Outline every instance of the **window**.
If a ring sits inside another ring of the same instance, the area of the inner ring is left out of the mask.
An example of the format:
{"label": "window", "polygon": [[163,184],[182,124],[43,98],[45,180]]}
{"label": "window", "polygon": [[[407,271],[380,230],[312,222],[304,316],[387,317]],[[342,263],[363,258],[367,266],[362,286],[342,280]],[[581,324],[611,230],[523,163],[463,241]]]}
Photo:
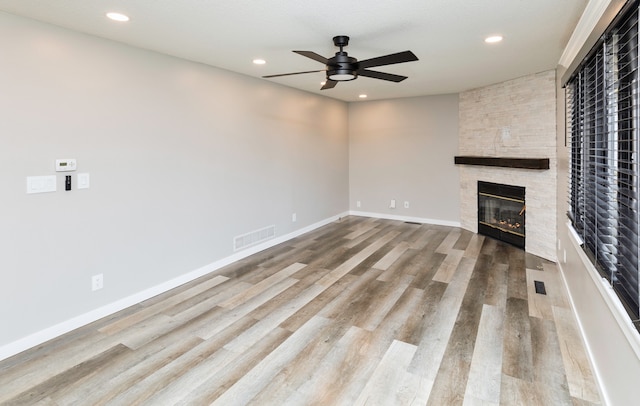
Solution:
{"label": "window", "polygon": [[640,102],[638,79],[638,1],[634,1],[620,13],[566,85],[567,132],[570,143],[569,217],[575,230],[584,242],[583,247],[598,271],[609,281],[634,321],[638,320],[640,310],[639,283],[639,188],[640,170],[638,165]]}

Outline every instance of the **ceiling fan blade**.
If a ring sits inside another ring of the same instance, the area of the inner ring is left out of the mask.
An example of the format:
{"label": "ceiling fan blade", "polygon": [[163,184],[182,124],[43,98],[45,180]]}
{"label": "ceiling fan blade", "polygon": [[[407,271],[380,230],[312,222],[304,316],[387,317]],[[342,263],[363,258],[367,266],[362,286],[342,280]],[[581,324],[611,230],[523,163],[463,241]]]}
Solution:
{"label": "ceiling fan blade", "polygon": [[419,59],[410,51],[405,51],[397,53],[386,55],[357,62],[359,69],[363,69],[367,68],[401,63],[413,61],[417,61]]}
{"label": "ceiling fan blade", "polygon": [[310,51],[293,51],[293,52],[325,64],[327,64],[328,60],[328,59],[314,52]]}
{"label": "ceiling fan blade", "polygon": [[361,69],[357,71],[359,76],[363,76],[378,79],[390,81],[395,82],[400,82],[408,78],[405,76],[403,76],[387,73],[375,71]]}
{"label": "ceiling fan blade", "polygon": [[270,75],[262,76],[262,78],[271,78],[285,76],[295,75],[320,72],[326,71],[323,69],[321,70],[307,71],[279,74]]}
{"label": "ceiling fan blade", "polygon": [[321,90],[331,89],[331,88],[335,87],[338,82],[333,80],[327,79],[325,83],[321,88]]}

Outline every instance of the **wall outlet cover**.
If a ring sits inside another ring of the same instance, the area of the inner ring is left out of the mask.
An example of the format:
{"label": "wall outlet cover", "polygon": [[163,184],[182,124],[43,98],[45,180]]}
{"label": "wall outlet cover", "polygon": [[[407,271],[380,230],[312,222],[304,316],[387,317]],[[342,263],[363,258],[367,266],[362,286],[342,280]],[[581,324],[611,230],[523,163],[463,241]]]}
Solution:
{"label": "wall outlet cover", "polygon": [[92,280],[91,278],[92,284],[92,291],[94,291],[99,290],[103,288],[103,274],[99,274],[92,276]]}

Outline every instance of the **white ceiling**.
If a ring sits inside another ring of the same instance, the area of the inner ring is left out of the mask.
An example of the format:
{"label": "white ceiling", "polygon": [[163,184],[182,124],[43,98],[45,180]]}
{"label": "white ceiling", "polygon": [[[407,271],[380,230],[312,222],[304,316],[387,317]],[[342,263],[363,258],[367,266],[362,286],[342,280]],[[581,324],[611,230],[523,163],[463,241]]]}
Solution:
{"label": "white ceiling", "polygon": [[[328,58],[337,51],[332,42],[334,35],[347,35],[352,38],[346,52],[360,60],[407,50],[413,51],[421,60],[374,69],[410,77],[400,84],[363,77],[351,82],[340,83],[333,89],[319,91],[325,72],[265,79],[288,86],[346,101],[356,101],[361,93],[368,93],[368,100],[454,93],[555,68],[588,0],[305,0],[0,0],[0,10],[143,48],[256,77],[273,74],[323,69],[323,64],[290,52],[294,50],[313,51]],[[130,22],[117,23],[105,18],[105,12],[115,11],[130,15]],[[482,40],[491,34],[500,34],[505,38],[501,43],[489,45]],[[252,64],[254,58],[266,59],[267,64],[260,66]]]}

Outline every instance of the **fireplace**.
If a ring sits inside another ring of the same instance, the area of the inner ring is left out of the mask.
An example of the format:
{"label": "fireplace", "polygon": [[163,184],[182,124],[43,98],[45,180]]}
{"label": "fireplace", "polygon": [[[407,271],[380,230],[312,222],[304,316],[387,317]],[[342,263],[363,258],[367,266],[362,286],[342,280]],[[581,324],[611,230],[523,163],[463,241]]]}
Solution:
{"label": "fireplace", "polygon": [[486,235],[511,244],[524,249],[525,245],[525,187],[500,184],[478,181],[478,233]]}

